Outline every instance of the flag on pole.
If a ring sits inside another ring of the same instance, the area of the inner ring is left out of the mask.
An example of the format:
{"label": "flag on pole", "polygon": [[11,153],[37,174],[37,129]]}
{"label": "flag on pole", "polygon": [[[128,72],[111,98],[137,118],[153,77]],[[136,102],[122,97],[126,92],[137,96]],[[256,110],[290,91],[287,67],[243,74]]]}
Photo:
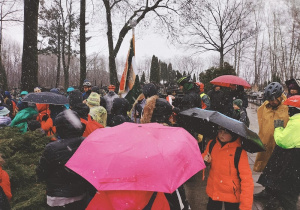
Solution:
{"label": "flag on pole", "polygon": [[119,93],[123,99],[133,87],[135,83],[136,74],[137,74],[136,68],[135,57],[135,43],[134,34],[133,37],[131,40],[130,44],[130,48],[128,52],[127,58],[123,73],[120,81],[119,92]]}

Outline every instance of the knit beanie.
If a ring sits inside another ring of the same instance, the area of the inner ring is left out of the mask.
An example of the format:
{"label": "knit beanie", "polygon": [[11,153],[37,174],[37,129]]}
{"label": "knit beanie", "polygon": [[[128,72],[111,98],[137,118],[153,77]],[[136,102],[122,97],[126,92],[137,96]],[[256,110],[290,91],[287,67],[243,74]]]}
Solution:
{"label": "knit beanie", "polygon": [[100,95],[98,93],[94,92],[92,92],[87,99],[87,101],[88,105],[95,106],[100,106]]}
{"label": "knit beanie", "polygon": [[243,103],[244,102],[240,99],[237,99],[233,101],[233,104],[237,105],[240,109],[241,108]]}
{"label": "knit beanie", "polygon": [[82,93],[77,89],[74,90],[69,93],[69,103],[70,107],[74,107],[77,104],[79,104],[83,102],[83,100]]}

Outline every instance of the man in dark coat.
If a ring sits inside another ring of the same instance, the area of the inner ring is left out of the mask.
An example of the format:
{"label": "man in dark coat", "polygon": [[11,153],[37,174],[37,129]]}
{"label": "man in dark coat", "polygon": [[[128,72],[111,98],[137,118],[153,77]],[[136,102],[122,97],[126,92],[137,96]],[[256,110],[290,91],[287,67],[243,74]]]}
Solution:
{"label": "man in dark coat", "polygon": [[202,108],[202,105],[200,95],[200,91],[198,86],[194,83],[192,81],[190,76],[186,76],[188,77],[183,77],[178,80],[177,83],[179,84],[179,88],[183,91],[184,95],[181,100],[181,101],[178,106],[178,108],[181,110],[179,111],[184,111],[184,110],[196,107],[201,108]]}
{"label": "man in dark coat", "polygon": [[77,113],[71,110],[65,110],[57,115],[55,121],[57,133],[59,137],[57,141],[49,143],[45,148],[44,152],[40,160],[40,162],[36,170],[39,180],[46,181],[47,204],[54,209],[67,209],[82,210],[86,208],[86,203],[85,199],[88,186],[90,186],[85,179],[69,170],[65,166],[66,162],[70,159],[82,142],[84,138],[82,136],[84,130]]}
{"label": "man in dark coat", "polygon": [[219,112],[224,113],[224,101],[225,103],[224,93],[220,88],[220,86],[216,85],[214,85],[212,89],[206,94],[209,96],[210,100],[210,110],[218,111]]}

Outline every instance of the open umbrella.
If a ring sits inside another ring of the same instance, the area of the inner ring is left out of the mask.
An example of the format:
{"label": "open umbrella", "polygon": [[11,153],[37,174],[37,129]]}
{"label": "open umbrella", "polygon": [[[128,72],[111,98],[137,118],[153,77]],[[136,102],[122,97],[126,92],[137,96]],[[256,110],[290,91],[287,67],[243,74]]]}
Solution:
{"label": "open umbrella", "polygon": [[68,100],[66,96],[60,94],[49,92],[40,92],[38,93],[30,93],[25,96],[22,100],[22,102],[29,102],[41,104],[50,104],[59,105],[63,105],[68,103]]}
{"label": "open umbrella", "polygon": [[216,130],[217,126],[223,127],[241,136],[242,144],[242,148],[251,153],[265,151],[265,148],[258,135],[253,131],[248,128],[245,124],[241,122],[216,111],[205,110],[198,108],[193,108],[180,112],[178,116],[179,118],[179,123],[185,127],[191,126],[193,130],[201,134],[205,135],[209,135]]}
{"label": "open umbrella", "polygon": [[87,180],[98,190],[130,190],[153,191],[171,193],[174,191],[192,176],[205,167],[199,148],[195,139],[187,131],[182,128],[164,126],[157,123],[142,124],[128,123],[124,123],[117,126],[103,129],[99,129],[90,134],[83,142],[74,154],[66,164],[66,166],[80,175]]}
{"label": "open umbrella", "polygon": [[245,88],[251,88],[251,86],[248,82],[241,78],[237,76],[231,75],[223,75],[216,78],[209,82],[212,84],[221,86],[228,87],[230,86],[230,84],[240,85],[244,87]]}

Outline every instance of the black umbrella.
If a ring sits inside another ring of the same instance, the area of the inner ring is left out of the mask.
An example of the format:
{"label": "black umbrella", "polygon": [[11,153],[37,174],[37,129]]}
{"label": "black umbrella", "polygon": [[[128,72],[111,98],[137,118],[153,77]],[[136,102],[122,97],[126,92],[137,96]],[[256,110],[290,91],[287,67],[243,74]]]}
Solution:
{"label": "black umbrella", "polygon": [[265,151],[265,148],[259,137],[255,132],[251,130],[243,123],[239,121],[229,117],[216,111],[205,110],[198,108],[193,108],[186,110],[179,113],[179,124],[186,128],[187,128],[204,135],[211,136],[212,132],[215,132],[217,127],[220,126],[229,130],[241,136],[242,144],[242,148],[251,153]]}
{"label": "black umbrella", "polygon": [[22,102],[27,102],[43,104],[47,104],[62,105],[67,104],[69,103],[67,97],[63,95],[55,93],[49,92],[41,92],[39,93],[30,93],[25,96],[22,100]]}

